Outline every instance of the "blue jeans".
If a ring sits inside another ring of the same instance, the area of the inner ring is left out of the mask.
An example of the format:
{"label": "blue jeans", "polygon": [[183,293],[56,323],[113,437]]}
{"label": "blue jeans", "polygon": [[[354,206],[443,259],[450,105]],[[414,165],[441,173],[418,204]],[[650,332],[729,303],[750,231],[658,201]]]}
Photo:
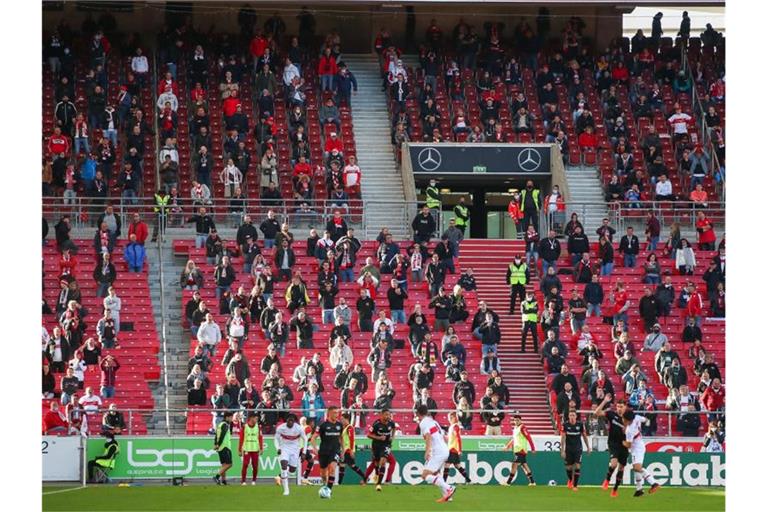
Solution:
{"label": "blue jeans", "polygon": [[230,291],[230,287],[228,286],[217,286],[216,289],[216,295],[217,299],[221,297],[224,292],[226,292]]}
{"label": "blue jeans", "polygon": [[112,285],[109,283],[98,283],[97,288],[97,297],[101,297],[102,298],[107,296],[108,288]]}
{"label": "blue jeans", "polygon": [[656,251],[657,249],[657,245],[659,241],[659,236],[654,236],[656,237],[650,237],[649,244],[649,251]]}
{"label": "blue jeans", "polygon": [[423,269],[418,269],[420,270],[412,270],[411,274],[412,280],[415,283],[419,283],[423,281]]}
{"label": "blue jeans", "polygon": [[333,83],[334,75],[320,75],[321,83],[321,89],[322,91],[331,90],[333,89]]}
{"label": "blue jeans", "polygon": [[127,202],[125,203],[129,203],[133,205],[137,205],[138,201],[137,196],[135,191],[131,189],[127,189],[122,191],[122,198]]}
{"label": "blue jeans", "polygon": [[538,265],[537,264],[539,259],[539,255],[538,252],[533,251],[535,252],[526,252],[526,264],[529,268],[531,266],[530,263],[531,259],[535,260],[534,261],[534,267],[533,265],[534,270],[537,269]]}
{"label": "blue jeans", "polygon": [[661,280],[659,275],[647,274],[649,275],[646,275],[643,281],[646,284],[660,284]]}
{"label": "blue jeans", "polygon": [[168,69],[172,76],[173,80],[176,80],[177,74],[177,65],[176,63],[168,62],[166,65]]}
{"label": "blue jeans", "polygon": [[265,249],[269,249],[274,248],[275,244],[275,239],[271,239],[265,238],[264,241],[264,247]]}
{"label": "blue jeans", "polygon": [[325,324],[330,324],[334,323],[334,320],[333,309],[326,309],[322,310],[322,323]]}
{"label": "blue jeans", "polygon": [[79,154],[81,148],[84,148],[86,153],[90,153],[90,147],[89,143],[88,138],[84,137],[76,137],[74,140],[74,149],[75,155]]}
{"label": "blue jeans", "polygon": [[246,274],[250,274],[252,269],[252,264],[246,263],[244,263],[243,272]]}
{"label": "blue jeans", "polygon": [[106,399],[109,398],[113,398],[115,395],[115,388],[112,386],[102,386],[100,392],[101,390],[101,397]]}
{"label": "blue jeans", "polygon": [[576,334],[580,332],[583,325],[584,325],[585,321],[586,320],[575,319],[577,318],[572,318],[570,319],[570,323],[571,329],[573,334]]}
{"label": "blue jeans", "polygon": [[600,304],[587,304],[587,310],[586,314],[588,318],[589,317],[593,315],[598,317],[602,316]]}
{"label": "blue jeans", "polygon": [[610,262],[612,263],[603,263],[601,266],[601,275],[604,276],[610,276],[612,272],[614,264],[614,263]]}
{"label": "blue jeans", "polygon": [[625,326],[628,326],[628,317],[626,312],[622,312],[624,313],[620,313],[614,314],[613,319],[613,325],[617,325],[617,324],[619,320],[623,320]]}
{"label": "blue jeans", "polygon": [[129,266],[129,271],[131,272],[138,273],[142,272],[143,268],[142,267],[134,266]]}
{"label": "blue jeans", "polygon": [[474,338],[480,340],[482,337],[480,333],[480,329],[479,327],[472,331],[474,332],[472,333]]}
{"label": "blue jeans", "polygon": [[352,282],[355,280],[354,277],[354,269],[352,268],[347,268],[339,270],[339,278],[341,282]]}
{"label": "blue jeans", "polygon": [[195,248],[200,248],[205,247],[205,243],[207,239],[208,234],[196,234],[195,237]]}
{"label": "blue jeans", "polygon": [[623,255],[624,266],[630,268],[634,268],[636,265],[636,255],[626,254]]}
{"label": "blue jeans", "polygon": [[398,324],[405,324],[407,321],[406,316],[404,310],[400,309],[402,310],[392,310],[391,313],[393,323]]}
{"label": "blue jeans", "polygon": [[544,259],[542,259],[542,273],[543,275],[547,275],[548,270],[550,267],[554,268],[556,274],[557,271],[556,262],[554,262],[550,263],[550,262]]}
{"label": "blue jeans", "polygon": [[113,146],[117,147],[117,144],[118,134],[117,130],[110,130],[108,129],[103,132],[105,137],[112,142]]}
{"label": "blue jeans", "polygon": [[71,399],[70,395],[65,392],[62,392],[61,395],[61,405],[66,405],[70,403]]}
{"label": "blue jeans", "polygon": [[582,259],[582,253],[574,253],[570,255],[571,265],[574,266]]}
{"label": "blue jeans", "polygon": [[488,353],[492,351],[496,352],[496,344],[483,344],[481,345],[482,349],[482,357],[485,358],[485,357]]}
{"label": "blue jeans", "polygon": [[110,349],[114,348],[115,342],[115,338],[105,338],[107,337],[103,338],[102,343],[104,348]]}

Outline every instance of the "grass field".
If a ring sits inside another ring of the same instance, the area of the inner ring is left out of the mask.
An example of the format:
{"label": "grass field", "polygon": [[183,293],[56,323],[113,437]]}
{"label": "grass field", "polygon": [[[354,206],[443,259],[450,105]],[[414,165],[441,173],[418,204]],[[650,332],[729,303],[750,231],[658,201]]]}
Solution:
{"label": "grass field", "polygon": [[507,487],[495,486],[459,486],[453,502],[441,504],[435,502],[439,492],[432,486],[388,486],[379,494],[372,486],[334,486],[332,500],[320,500],[317,486],[292,487],[290,497],[283,497],[279,487],[266,485],[242,487],[238,485],[223,487],[200,485],[184,487],[147,486],[143,487],[96,486],[62,492],[62,487],[43,487],[43,511],[94,511],[98,510],[121,511],[136,510],[191,511],[261,510],[308,511],[314,510],[345,511],[380,511],[479,510],[489,511],[528,510],[615,510],[628,511],[643,510],[664,511],[693,510],[698,511],[725,510],[725,491],[721,488],[677,488],[665,487],[653,495],[633,498],[633,487],[623,486],[616,500],[597,487],[583,487],[576,493],[562,487],[539,486],[534,488],[522,486]]}

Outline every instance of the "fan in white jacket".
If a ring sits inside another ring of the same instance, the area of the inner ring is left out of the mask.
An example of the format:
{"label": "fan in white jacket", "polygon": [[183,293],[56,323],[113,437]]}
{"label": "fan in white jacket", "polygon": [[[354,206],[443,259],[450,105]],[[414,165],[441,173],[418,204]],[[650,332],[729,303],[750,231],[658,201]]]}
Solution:
{"label": "fan in white jacket", "polygon": [[222,337],[220,328],[213,319],[212,315],[208,314],[205,321],[199,326],[197,333],[197,339],[205,345],[211,350],[215,351],[215,347],[220,343]]}
{"label": "fan in white jacket", "polygon": [[337,338],[333,347],[330,351],[330,356],[329,358],[331,366],[335,369],[340,369],[345,362],[352,366],[354,356],[350,347],[346,344],[345,344],[341,338]]}
{"label": "fan in white jacket", "polygon": [[159,110],[164,110],[166,102],[170,103],[171,110],[175,112],[178,110],[179,105],[177,97],[170,89],[163,93],[159,96],[156,104]]}

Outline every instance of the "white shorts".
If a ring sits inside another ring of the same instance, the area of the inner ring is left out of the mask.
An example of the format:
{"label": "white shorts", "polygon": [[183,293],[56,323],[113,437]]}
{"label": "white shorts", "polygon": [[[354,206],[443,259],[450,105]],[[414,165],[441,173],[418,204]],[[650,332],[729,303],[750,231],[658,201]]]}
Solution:
{"label": "white shorts", "polygon": [[428,461],[425,462],[424,468],[432,473],[436,473],[440,471],[447,460],[449,456],[449,451],[443,451],[439,452],[433,452],[430,457]]}
{"label": "white shorts", "polygon": [[632,457],[632,464],[643,464],[646,450],[644,446],[643,447],[631,448],[630,453]]}
{"label": "white shorts", "polygon": [[299,452],[294,450],[282,450],[278,460],[282,461],[286,461],[289,467],[300,468],[300,459]]}

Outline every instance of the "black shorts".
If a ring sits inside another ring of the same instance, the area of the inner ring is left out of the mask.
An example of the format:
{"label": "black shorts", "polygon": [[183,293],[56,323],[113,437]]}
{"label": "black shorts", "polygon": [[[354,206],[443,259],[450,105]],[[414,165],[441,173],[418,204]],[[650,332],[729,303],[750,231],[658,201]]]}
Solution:
{"label": "black shorts", "polygon": [[579,464],[581,463],[583,450],[581,449],[577,450],[565,449],[565,464],[571,466],[569,465]]}
{"label": "black shorts", "polygon": [[382,458],[388,458],[391,451],[391,447],[386,445],[382,446],[372,446],[372,457],[374,461],[378,461]]}
{"label": "black shorts", "polygon": [[356,462],[354,457],[351,452],[347,451],[348,452],[345,452],[342,459],[342,463],[346,465],[356,465]]}
{"label": "black shorts", "polygon": [[320,468],[323,469],[327,468],[331,463],[337,462],[339,457],[337,453],[333,452],[324,453],[320,451],[318,455],[318,460]]}
{"label": "black shorts", "polygon": [[228,448],[223,448],[218,452],[220,464],[232,464],[232,453],[230,449]]}
{"label": "black shorts", "polygon": [[620,444],[609,444],[609,451],[611,459],[616,459],[619,464],[623,466],[627,464],[629,453],[628,448]]}
{"label": "black shorts", "polygon": [[513,463],[522,464],[526,464],[527,462],[527,453],[523,453],[522,452],[518,453],[515,453],[515,457],[514,458]]}
{"label": "black shorts", "polygon": [[460,464],[461,462],[460,454],[454,451],[450,451],[448,457],[446,461],[447,464]]}

